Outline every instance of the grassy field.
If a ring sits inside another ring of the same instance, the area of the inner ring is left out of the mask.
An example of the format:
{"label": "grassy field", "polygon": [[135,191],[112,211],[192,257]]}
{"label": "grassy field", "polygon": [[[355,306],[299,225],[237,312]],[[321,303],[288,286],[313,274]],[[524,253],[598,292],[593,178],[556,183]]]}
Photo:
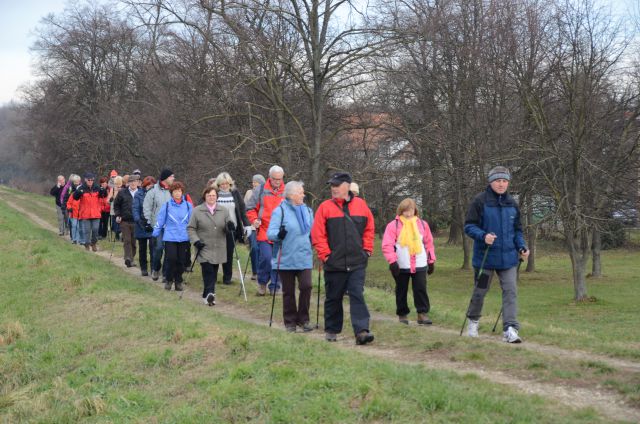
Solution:
{"label": "grassy field", "polygon": [[[573,410],[538,397],[521,395],[470,374],[429,370],[425,367],[375,359],[358,350],[348,352],[311,337],[288,334],[235,320],[192,302],[176,302],[175,296],[139,280],[45,230],[39,229],[0,202],[0,264],[4,272],[0,287],[0,422],[293,422],[607,422],[592,409]],[[640,375],[602,361],[568,356],[457,337],[470,292],[470,272],[459,270],[461,251],[436,239],[438,263],[429,284],[434,329],[396,324],[389,275],[378,248],[368,271],[367,299],[374,316],[372,328],[376,335],[376,348],[402,352],[409,359],[446,361],[509,373],[516,378],[572,387],[600,387],[622,396],[630,404],[640,406]],[[639,256],[637,251],[619,250],[604,253],[604,278],[589,281],[589,292],[597,302],[576,305],[571,301],[572,288],[567,256],[551,244],[538,253],[538,272],[522,273],[519,294],[523,336],[527,342],[631,360],[639,359],[640,333],[635,326],[637,321]],[[218,287],[218,301],[256,318],[268,321],[270,300],[253,296],[253,286],[249,286],[249,303],[243,302],[236,285]],[[50,198],[6,190],[7,198],[55,225]],[[492,290],[487,300],[481,332],[488,334],[499,310],[499,290]],[[196,266],[188,289],[200,291],[200,275]],[[116,245],[115,256],[121,256],[121,245]],[[281,319],[280,301],[275,316]]]}

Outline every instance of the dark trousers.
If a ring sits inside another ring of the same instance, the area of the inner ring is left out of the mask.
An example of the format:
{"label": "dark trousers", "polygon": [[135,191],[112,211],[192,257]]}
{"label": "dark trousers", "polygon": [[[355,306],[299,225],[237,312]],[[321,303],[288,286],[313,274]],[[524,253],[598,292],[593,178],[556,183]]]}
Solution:
{"label": "dark trousers", "polygon": [[136,240],[134,237],[134,228],[135,224],[133,222],[123,221],[120,224],[122,236],[124,252],[124,258],[132,261],[136,255]]}
{"label": "dark trousers", "polygon": [[165,241],[164,245],[167,267],[166,277],[169,282],[182,283],[183,281],[184,264],[186,264],[189,244],[189,241],[181,242],[175,242]]}
{"label": "dark trousers", "polygon": [[258,271],[259,249],[255,231],[252,231],[249,237],[250,249],[250,255],[252,274],[257,276]]}
{"label": "dark trousers", "polygon": [[258,269],[258,274],[257,278],[260,285],[265,285],[268,283],[269,290],[279,290],[281,285],[279,277],[277,273],[277,268],[272,268],[272,261],[273,245],[265,241],[258,241],[259,252]]}
{"label": "dark trousers", "polygon": [[120,224],[116,222],[116,218],[114,215],[110,215],[111,220],[111,228],[113,233],[116,240],[120,240]]}
{"label": "dark trousers", "polygon": [[231,282],[233,270],[234,239],[234,235],[228,233],[226,235],[226,239],[227,261],[222,265],[223,271],[223,284],[228,284]]}
{"label": "dark trousers", "polygon": [[106,238],[108,233],[109,219],[110,215],[109,212],[102,212],[101,215],[99,226],[99,230],[98,232],[100,237],[104,239]]}
{"label": "dark trousers", "polygon": [[215,294],[215,287],[217,279],[219,264],[213,264],[206,262],[200,264],[201,266],[203,282],[203,292],[202,297],[204,298],[210,293]]}
{"label": "dark trousers", "polygon": [[150,240],[150,245],[152,261],[152,271],[160,271],[162,268],[162,273],[163,277],[167,278],[166,263],[166,256],[163,264],[164,243],[162,239],[163,238],[163,234],[162,230],[160,236],[156,237],[152,237]]}
{"label": "dark trousers", "polygon": [[[312,276],[311,269],[306,269],[302,270],[280,270],[279,275],[282,283],[283,303],[283,319],[286,327],[293,327],[297,325],[302,325],[309,322],[309,316],[310,302],[312,287]],[[296,293],[295,280],[297,276],[299,287],[299,296],[298,303],[296,306]]]}
{"label": "dark trousers", "polygon": [[148,264],[152,259],[151,238],[137,238],[138,244],[140,269],[146,272],[148,268]]}
{"label": "dark trousers", "polygon": [[341,332],[343,327],[343,309],[342,300],[346,291],[348,291],[350,306],[350,313],[353,330],[356,335],[363,330],[369,330],[369,321],[370,315],[364,299],[364,292],[365,268],[347,272],[324,272],[326,298],[324,303],[325,323],[325,331],[331,333],[337,334]]}
{"label": "dark trousers", "polygon": [[426,270],[413,273],[400,273],[398,277],[395,277],[396,286],[395,290],[396,300],[396,315],[401,316],[406,316],[410,311],[407,302],[407,298],[409,282],[411,278],[414,303],[417,313],[428,313],[430,309],[430,304],[427,292],[427,275]]}

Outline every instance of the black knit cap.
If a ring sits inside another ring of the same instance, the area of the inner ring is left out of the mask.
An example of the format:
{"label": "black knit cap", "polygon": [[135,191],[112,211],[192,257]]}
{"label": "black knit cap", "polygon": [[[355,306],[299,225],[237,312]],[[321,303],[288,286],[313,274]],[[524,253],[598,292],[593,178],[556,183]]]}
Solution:
{"label": "black knit cap", "polygon": [[352,178],[350,174],[345,172],[340,172],[333,174],[329,180],[326,182],[331,185],[336,186],[340,185],[345,182],[350,184],[352,182]]}
{"label": "black knit cap", "polygon": [[166,180],[168,178],[173,175],[174,175],[173,171],[172,171],[169,169],[163,169],[160,174],[159,180],[162,181]]}

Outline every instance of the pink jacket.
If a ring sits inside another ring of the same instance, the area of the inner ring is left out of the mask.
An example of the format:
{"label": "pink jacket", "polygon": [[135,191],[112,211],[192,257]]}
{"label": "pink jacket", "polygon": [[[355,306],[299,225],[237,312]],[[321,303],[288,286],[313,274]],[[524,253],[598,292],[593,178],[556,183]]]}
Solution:
{"label": "pink jacket", "polygon": [[435,263],[436,259],[433,238],[428,223],[421,219],[417,224],[418,230],[422,236],[424,250],[420,253],[416,255],[409,255],[409,251],[407,247],[401,247],[397,242],[398,237],[402,229],[403,225],[398,216],[393,220],[387,224],[382,241],[382,252],[389,265],[397,261],[400,269],[409,269],[411,273],[415,273],[417,268],[425,268],[429,264]]}

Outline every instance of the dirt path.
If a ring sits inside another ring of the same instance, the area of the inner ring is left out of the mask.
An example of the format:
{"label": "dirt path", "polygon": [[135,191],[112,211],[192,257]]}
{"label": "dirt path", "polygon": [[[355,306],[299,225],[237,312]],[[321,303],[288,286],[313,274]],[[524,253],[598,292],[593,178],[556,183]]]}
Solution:
{"label": "dirt path", "polygon": [[[572,408],[593,408],[605,417],[619,421],[640,422],[640,410],[627,405],[622,397],[604,389],[594,388],[581,388],[573,386],[547,383],[518,378],[503,372],[484,369],[475,365],[438,358],[427,353],[419,354],[402,349],[382,348],[372,345],[361,347],[355,345],[351,337],[340,337],[335,346],[341,349],[355,350],[366,355],[399,363],[419,365],[433,370],[447,370],[463,374],[471,373],[492,382],[515,388],[522,393],[537,395],[563,404]],[[530,350],[569,359],[599,361],[611,366],[632,371],[640,371],[640,364],[633,362],[580,351],[574,351],[527,342],[519,346]],[[250,315],[247,311],[238,309],[237,305],[228,304],[214,306],[217,312],[242,321],[267,327],[269,323],[262,318]],[[9,206],[30,218],[36,224],[57,234],[57,228],[6,198],[4,190],[0,189],[0,198]],[[162,286],[147,278],[140,277],[138,268],[128,268],[118,261],[113,261],[113,265],[119,267],[148,284],[161,288]],[[193,290],[186,290],[182,300],[201,303],[201,296]],[[458,333],[454,330],[431,326],[434,331],[458,336]],[[92,253],[109,260],[111,255],[109,249]],[[323,340],[323,332],[315,331],[304,336]],[[395,318],[376,313],[372,318],[376,320],[395,320]],[[284,326],[274,321],[273,328],[284,330]],[[498,343],[495,338],[484,336],[487,342]]]}

